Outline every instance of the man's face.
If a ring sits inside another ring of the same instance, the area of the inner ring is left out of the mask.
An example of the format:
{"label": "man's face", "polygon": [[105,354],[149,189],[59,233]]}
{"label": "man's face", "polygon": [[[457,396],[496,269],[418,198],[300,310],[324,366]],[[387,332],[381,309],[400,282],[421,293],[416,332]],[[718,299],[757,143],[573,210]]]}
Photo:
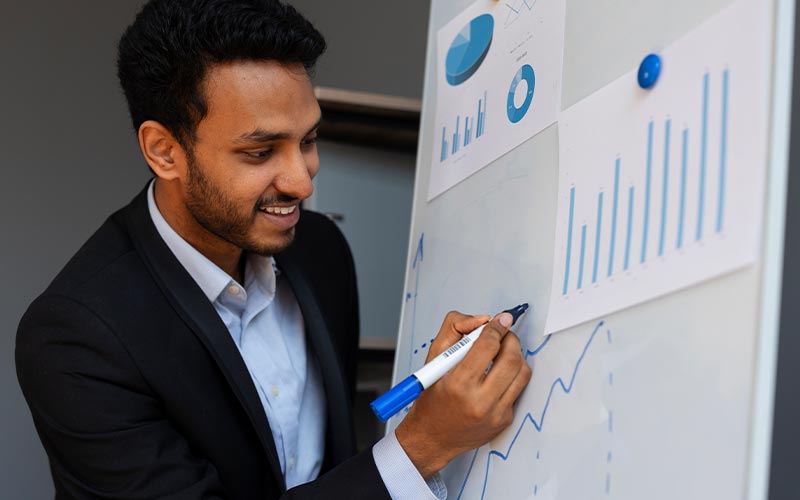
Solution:
{"label": "man's face", "polygon": [[282,251],[292,242],[299,217],[299,203],[313,193],[312,180],[320,167],[315,140],[321,113],[308,76],[302,65],[285,66],[274,62],[242,61],[211,66],[202,87],[208,106],[208,114],[198,125],[194,142],[188,154],[188,179],[183,196],[186,209],[197,224],[217,237],[246,251],[269,255]]}

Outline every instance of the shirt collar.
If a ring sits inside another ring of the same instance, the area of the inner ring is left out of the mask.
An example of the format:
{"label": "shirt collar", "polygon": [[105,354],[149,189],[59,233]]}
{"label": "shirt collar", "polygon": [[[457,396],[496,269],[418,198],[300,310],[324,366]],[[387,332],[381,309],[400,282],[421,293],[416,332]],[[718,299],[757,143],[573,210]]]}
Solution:
{"label": "shirt collar", "polygon": [[[149,185],[147,194],[149,213],[158,232],[171,251],[199,286],[210,302],[214,303],[229,284],[234,281],[232,277],[207,258],[184,239],[168,224],[157,207],[154,196],[154,190],[155,180]],[[245,273],[245,285],[248,289],[254,281],[266,294],[274,295],[276,274],[274,258],[249,253]]]}

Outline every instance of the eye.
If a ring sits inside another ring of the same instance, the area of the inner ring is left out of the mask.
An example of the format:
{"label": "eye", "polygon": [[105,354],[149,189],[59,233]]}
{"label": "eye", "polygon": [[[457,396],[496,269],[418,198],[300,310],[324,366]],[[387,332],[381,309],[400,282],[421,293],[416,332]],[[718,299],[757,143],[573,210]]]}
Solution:
{"label": "eye", "polygon": [[254,151],[243,152],[248,157],[254,159],[263,159],[267,158],[272,154],[273,150],[271,148],[266,150]]}
{"label": "eye", "polygon": [[317,143],[317,136],[313,136],[315,137],[310,137],[304,140],[301,144],[304,146],[311,146]]}

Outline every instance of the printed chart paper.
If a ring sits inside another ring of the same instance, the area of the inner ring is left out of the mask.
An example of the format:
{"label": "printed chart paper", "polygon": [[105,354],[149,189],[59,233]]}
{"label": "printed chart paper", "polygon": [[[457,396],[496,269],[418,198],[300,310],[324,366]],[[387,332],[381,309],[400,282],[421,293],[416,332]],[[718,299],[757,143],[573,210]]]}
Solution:
{"label": "printed chart paper", "polygon": [[437,37],[437,87],[434,141],[428,199],[432,199],[509,151],[556,121],[560,109],[566,0],[511,0],[500,3],[478,0],[440,30]]}
{"label": "printed chart paper", "polygon": [[[559,192],[552,287],[546,333],[553,333],[749,265],[758,257],[767,156],[769,40],[748,3],[737,2],[662,52],[663,74],[652,91],[640,90],[634,70],[565,111],[559,121],[560,147]],[[760,34],[755,37],[742,35],[754,30]]]}

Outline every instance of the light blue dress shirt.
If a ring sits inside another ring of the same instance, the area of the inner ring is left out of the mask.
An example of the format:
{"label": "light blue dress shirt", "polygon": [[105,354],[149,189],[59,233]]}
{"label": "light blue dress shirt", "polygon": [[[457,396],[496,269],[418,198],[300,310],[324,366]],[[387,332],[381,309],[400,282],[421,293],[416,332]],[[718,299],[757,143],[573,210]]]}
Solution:
{"label": "light blue dress shirt", "polygon": [[[171,228],[155,205],[153,181],[148,188],[149,212],[157,231],[175,256],[200,287],[227,327],[250,373],[269,422],[287,488],[314,480],[319,474],[324,454],[326,413],[326,401],[318,364],[306,345],[305,326],[299,306],[288,284],[277,269],[273,258],[248,253],[243,286],[194,248]],[[447,495],[446,487],[438,474],[425,482],[396,439],[392,432],[373,446],[373,455],[380,474],[393,499],[444,499]]]}

